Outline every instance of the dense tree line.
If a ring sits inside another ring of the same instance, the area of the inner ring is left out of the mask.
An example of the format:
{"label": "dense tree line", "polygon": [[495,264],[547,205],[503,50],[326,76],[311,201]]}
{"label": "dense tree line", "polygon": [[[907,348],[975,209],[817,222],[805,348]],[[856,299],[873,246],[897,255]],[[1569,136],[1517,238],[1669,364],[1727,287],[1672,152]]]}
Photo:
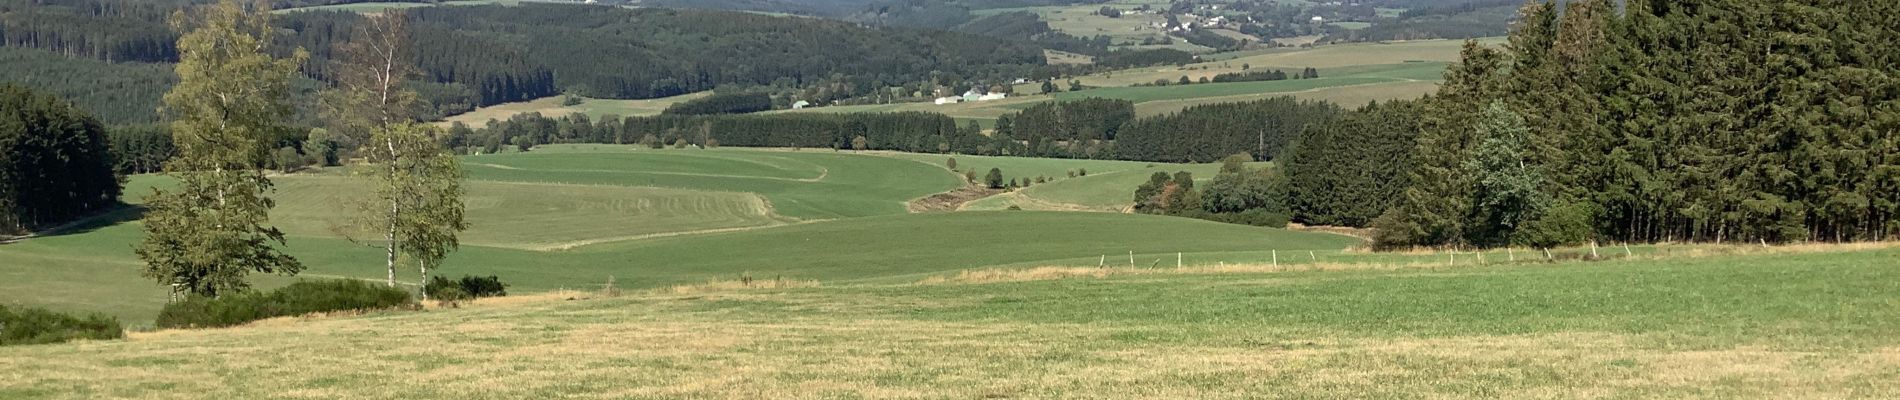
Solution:
{"label": "dense tree line", "polygon": [[115,173],[123,175],[161,172],[165,162],[177,154],[169,127],[163,124],[114,125],[108,129],[107,139]]}
{"label": "dense tree line", "polygon": [[539,144],[576,143],[644,144],[655,147],[670,145],[813,148],[908,151],[912,152],[986,154],[998,152],[998,143],[971,127],[958,127],[953,119],[941,114],[917,112],[840,114],[804,113],[737,115],[665,115],[594,120],[583,114],[549,118],[536,113],[518,115],[505,121],[493,121],[482,129],[452,128],[445,139],[466,152],[496,152],[506,145],[526,149]]}
{"label": "dense tree line", "polygon": [[51,226],[106,209],[116,204],[121,190],[119,176],[113,173],[105,130],[100,122],[89,113],[54,96],[36,92],[11,84],[0,85],[0,234],[17,234]]}
{"label": "dense tree line", "polygon": [[[1886,2],[1824,1],[1799,6],[1771,1],[1630,1],[1622,8],[1607,0],[1579,0],[1564,6],[1534,1],[1526,5],[1504,49],[1468,44],[1438,94],[1416,104],[1389,105],[1314,129],[1288,166],[1297,197],[1320,186],[1319,196],[1376,197],[1393,189],[1348,178],[1390,172],[1349,163],[1323,167],[1342,169],[1337,176],[1308,174],[1301,158],[1409,160],[1408,186],[1371,226],[1378,228],[1380,246],[1503,245],[1551,246],[1596,240],[1746,242],[1885,240],[1900,234],[1900,119],[1892,105],[1900,100],[1900,5]],[[1311,199],[1296,199],[1312,218],[1348,224],[1361,221],[1368,211]],[[1376,145],[1327,150],[1324,143],[1341,139]],[[1398,150],[1408,134],[1415,143],[1408,155]]]}
{"label": "dense tree line", "polygon": [[[473,107],[567,93],[606,98],[655,98],[694,92],[727,85],[754,86],[826,87],[822,101],[864,96],[890,88],[954,77],[963,81],[1005,82],[1022,76],[1048,76],[1040,47],[1029,41],[941,31],[865,27],[849,22],[713,11],[626,8],[534,3],[515,6],[426,7],[406,10],[415,17],[410,38],[418,44],[414,59],[424,72],[413,85],[438,116],[465,111]],[[202,0],[0,0],[0,47],[36,48],[68,56],[119,62],[175,62],[177,35],[164,22],[174,10]],[[303,66],[304,73],[320,81],[333,81],[334,45],[350,41],[366,17],[352,12],[306,11],[281,15],[272,22],[285,32],[273,37],[272,55],[286,57],[299,47],[312,53]],[[1071,38],[1061,41],[1079,51],[1097,41]],[[274,2],[281,6],[340,3],[322,0]],[[136,112],[124,122],[150,122],[149,112]],[[111,104],[150,104],[130,101]]]}
{"label": "dense tree line", "polygon": [[1037,103],[1017,113],[1000,116],[995,135],[1023,143],[1025,147],[1020,155],[1054,157],[1087,158],[1105,158],[1111,156],[1106,146],[1117,138],[1118,133],[1127,123],[1135,119],[1134,104],[1127,100],[1094,98],[1080,100]]}
{"label": "dense tree line", "polygon": [[1343,113],[1334,119],[1309,125],[1279,161],[1288,181],[1288,208],[1295,220],[1311,225],[1364,226],[1392,206],[1409,185],[1409,172],[1414,167],[1410,157],[1416,146],[1421,109],[1418,101],[1401,101],[1384,104],[1371,104],[1361,109]]}
{"label": "dense tree line", "polygon": [[150,63],[110,63],[88,59],[76,59],[46,50],[26,48],[0,47],[0,80],[55,94],[76,104],[110,124],[150,123],[159,122],[159,98],[177,79],[168,64]]}
{"label": "dense tree line", "polygon": [[181,0],[0,0],[0,46],[42,49],[65,55],[114,62],[174,62],[178,57],[174,46],[177,36],[166,24],[166,18],[186,2]]}
{"label": "dense tree line", "polygon": [[1176,114],[1135,120],[1119,130],[1115,146],[1116,159],[1173,162],[1211,162],[1236,153],[1250,154],[1258,160],[1273,160],[1307,125],[1328,120],[1338,112],[1338,107],[1329,103],[1298,100],[1290,96],[1252,101],[1192,106]]}
{"label": "dense tree line", "polygon": [[739,92],[737,93],[715,93],[705,97],[673,104],[663,110],[663,114],[689,115],[742,114],[770,110],[773,105],[772,99],[766,93],[750,92]]}

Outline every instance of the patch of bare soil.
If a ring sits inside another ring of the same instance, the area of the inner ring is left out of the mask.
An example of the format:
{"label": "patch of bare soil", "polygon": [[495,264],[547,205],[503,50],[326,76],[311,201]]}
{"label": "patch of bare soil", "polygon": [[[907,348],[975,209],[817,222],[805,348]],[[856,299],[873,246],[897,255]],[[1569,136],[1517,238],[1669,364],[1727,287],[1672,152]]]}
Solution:
{"label": "patch of bare soil", "polygon": [[940,193],[911,201],[907,205],[907,209],[912,213],[941,212],[957,211],[964,203],[1002,193],[1003,189],[992,189],[975,185],[965,185],[964,187],[948,192]]}

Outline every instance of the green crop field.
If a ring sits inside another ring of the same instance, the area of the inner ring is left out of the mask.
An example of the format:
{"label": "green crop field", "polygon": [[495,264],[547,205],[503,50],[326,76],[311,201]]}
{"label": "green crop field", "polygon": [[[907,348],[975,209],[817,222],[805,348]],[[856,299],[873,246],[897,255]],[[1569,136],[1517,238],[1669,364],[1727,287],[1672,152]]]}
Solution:
{"label": "green crop field", "polygon": [[[1891,398],[1900,395],[1900,319],[1891,318],[1900,290],[1900,248],[1865,249],[1524,265],[1291,270],[1252,266],[1193,268],[1079,268],[937,274],[889,283],[758,282],[754,286],[605,296],[573,292],[481,302],[461,309],[273,320],[238,328],[135,333],[127,340],[0,348],[0,397],[15,398],[764,398],[1707,398]],[[1022,245],[995,239],[989,245],[945,254],[979,254]]]}

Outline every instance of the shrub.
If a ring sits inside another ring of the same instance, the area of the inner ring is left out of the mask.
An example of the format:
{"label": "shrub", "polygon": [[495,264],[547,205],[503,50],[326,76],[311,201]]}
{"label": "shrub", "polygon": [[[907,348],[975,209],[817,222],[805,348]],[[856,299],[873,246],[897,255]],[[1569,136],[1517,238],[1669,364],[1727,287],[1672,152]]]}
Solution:
{"label": "shrub", "polygon": [[498,277],[492,275],[487,277],[473,276],[465,276],[456,281],[440,276],[433,276],[425,286],[424,291],[433,299],[447,301],[457,301],[483,297],[493,297],[506,296],[506,285],[499,281]]}
{"label": "shrub", "polygon": [[414,304],[408,291],[379,284],[355,280],[305,280],[268,292],[247,292],[215,298],[194,297],[165,305],[154,324],[161,328],[216,327],[232,326],[271,317],[303,315],[322,312],[375,310],[410,306]]}
{"label": "shrub", "polygon": [[103,315],[93,314],[82,318],[37,308],[26,307],[10,309],[0,305],[0,346],[57,343],[78,339],[103,340],[122,338],[124,334],[120,323],[115,319]]}
{"label": "shrub", "polygon": [[1217,214],[1217,220],[1229,223],[1263,227],[1285,228],[1291,219],[1287,214],[1274,212],[1264,209],[1251,209],[1235,213]]}

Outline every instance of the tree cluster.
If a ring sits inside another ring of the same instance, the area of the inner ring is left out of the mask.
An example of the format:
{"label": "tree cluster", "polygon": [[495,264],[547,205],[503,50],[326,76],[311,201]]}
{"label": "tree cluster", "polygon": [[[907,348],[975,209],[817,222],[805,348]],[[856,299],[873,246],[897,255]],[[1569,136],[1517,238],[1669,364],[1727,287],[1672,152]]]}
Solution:
{"label": "tree cluster", "polygon": [[114,173],[108,148],[106,131],[98,120],[90,114],[56,97],[9,84],[0,85],[0,234],[17,234],[29,232],[102,211],[117,204],[120,191],[119,175]]}
{"label": "tree cluster", "polygon": [[1288,192],[1286,178],[1273,168],[1252,168],[1245,165],[1252,157],[1246,154],[1236,154],[1223,159],[1221,169],[1212,180],[1198,188],[1191,173],[1183,171],[1170,175],[1159,170],[1135,190],[1135,212],[1179,216],[1231,223],[1259,226],[1282,227],[1289,221],[1287,206]]}
{"label": "tree cluster", "polygon": [[[1900,101],[1900,6],[1890,2],[1822,1],[1797,5],[1765,0],[1634,0],[1621,7],[1607,0],[1577,0],[1564,6],[1537,0],[1525,5],[1504,49],[1468,44],[1437,95],[1407,107],[1417,111],[1378,110],[1315,129],[1312,141],[1374,143],[1358,155],[1298,150],[1289,169],[1301,183],[1299,157],[1409,160],[1408,185],[1386,211],[1372,222],[1384,247],[1457,245],[1545,247],[1593,240],[1747,242],[1886,240],[1900,233],[1900,116],[1891,105]],[[1323,175],[1312,185],[1295,184],[1296,196],[1305,197],[1302,187],[1351,188],[1348,197],[1381,197],[1393,189],[1380,185],[1330,183]],[[1318,218],[1345,223],[1359,222],[1366,211],[1339,212],[1320,201],[1295,201]],[[1386,127],[1348,128],[1355,118],[1368,118]],[[1397,154],[1408,135],[1415,143],[1410,154]],[[1348,164],[1323,167],[1391,173]],[[1340,195],[1336,188],[1315,193]]]}
{"label": "tree cluster", "polygon": [[1339,111],[1337,106],[1323,102],[1302,101],[1291,97],[1281,97],[1254,101],[1201,105],[1188,108],[1176,114],[1138,119],[1119,130],[1114,144],[1116,159],[1168,162],[1212,162],[1236,153],[1248,153],[1258,160],[1273,160],[1307,125],[1328,120]]}
{"label": "tree cluster", "polygon": [[1035,104],[1017,113],[1007,114],[999,118],[996,135],[1023,143],[1025,151],[1017,155],[1078,158],[1104,158],[1109,156],[1106,146],[1117,138],[1118,133],[1127,123],[1135,118],[1134,105],[1129,100],[1095,98],[1078,100],[1045,102]]}
{"label": "tree cluster", "polygon": [[463,151],[492,153],[509,144],[526,148],[541,144],[571,143],[645,144],[656,147],[674,143],[714,147],[719,146],[817,148],[883,150],[936,153],[993,154],[999,151],[998,144],[972,126],[958,127],[953,119],[941,114],[916,112],[838,114],[802,113],[737,115],[665,115],[594,120],[583,114],[547,118],[537,113],[518,115],[505,121],[494,121],[481,130],[451,128],[448,138],[464,142]]}
{"label": "tree cluster", "polygon": [[662,114],[681,115],[743,114],[769,110],[773,107],[772,99],[766,93],[750,92],[738,93],[717,93],[701,98],[673,104],[664,110]]}

